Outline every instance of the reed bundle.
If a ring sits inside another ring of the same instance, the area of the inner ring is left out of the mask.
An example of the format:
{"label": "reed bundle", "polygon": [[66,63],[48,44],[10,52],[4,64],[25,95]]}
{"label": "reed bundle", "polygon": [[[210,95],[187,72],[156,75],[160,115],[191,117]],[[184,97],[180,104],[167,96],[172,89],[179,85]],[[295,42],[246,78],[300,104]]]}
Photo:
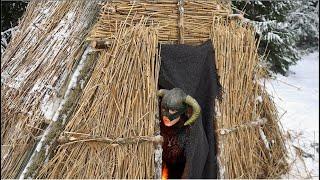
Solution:
{"label": "reed bundle", "polygon": [[287,170],[286,156],[286,152],[281,132],[278,126],[278,119],[276,109],[269,98],[263,87],[258,82],[263,74],[263,70],[259,65],[259,60],[257,52],[258,41],[255,38],[255,31],[251,26],[235,21],[228,21],[221,19],[215,19],[212,25],[212,29],[210,37],[214,42],[216,62],[221,83],[224,89],[224,96],[221,102],[216,104],[218,109],[216,121],[219,151],[221,178],[276,178]]}
{"label": "reed bundle", "polygon": [[84,50],[82,47],[84,38],[88,32],[97,14],[98,10],[97,2],[75,1],[34,1],[29,3],[27,9],[15,35],[6,50],[2,56],[1,65],[1,108],[3,114],[1,117],[1,178],[16,178],[20,173],[23,167],[35,146],[38,137],[47,125],[47,121],[52,119],[63,98],[68,79],[78,62],[76,57],[82,54]]}
{"label": "reed bundle", "polygon": [[182,37],[183,43],[190,44],[200,43],[206,41],[208,38],[213,16],[227,16],[231,11],[229,3],[224,3],[221,1],[196,1],[188,0],[182,1],[174,0],[150,1],[112,0],[102,6],[99,20],[91,34],[91,39],[114,39],[113,33],[118,29],[117,24],[121,21],[134,22],[139,22],[142,17],[148,17],[148,24],[157,24],[160,26],[159,31],[159,42],[174,43],[178,43]]}
{"label": "reed bundle", "polygon": [[77,110],[67,124],[61,137],[67,140],[58,146],[56,153],[43,168],[39,172],[38,178],[123,178],[154,178],[154,146],[152,142],[161,142],[155,136],[156,113],[158,113],[158,106],[156,94],[157,90],[157,83],[159,67],[160,63],[157,55],[158,51],[157,30],[151,27],[146,27],[142,22],[129,28],[119,28],[111,48],[102,52],[97,64],[78,104]]}

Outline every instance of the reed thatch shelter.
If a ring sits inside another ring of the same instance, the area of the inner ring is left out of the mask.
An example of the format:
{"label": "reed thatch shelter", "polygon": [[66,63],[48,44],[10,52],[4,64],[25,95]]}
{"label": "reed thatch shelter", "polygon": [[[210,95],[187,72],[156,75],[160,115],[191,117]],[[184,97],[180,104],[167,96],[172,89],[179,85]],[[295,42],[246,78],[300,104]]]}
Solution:
{"label": "reed thatch shelter", "polygon": [[217,140],[220,178],[276,178],[287,171],[286,152],[275,106],[261,83],[265,71],[260,64],[261,57],[256,53],[259,41],[255,39],[255,32],[252,26],[242,20],[241,16],[233,16],[230,4],[224,1],[197,1],[187,0],[141,1],[118,0],[106,1],[65,0],[61,1],[31,1],[14,37],[1,57],[1,178],[161,178],[161,136],[159,136],[159,116],[157,92],[161,44],[185,44],[196,45],[212,39],[218,72],[224,92],[222,100],[216,102],[214,123]]}

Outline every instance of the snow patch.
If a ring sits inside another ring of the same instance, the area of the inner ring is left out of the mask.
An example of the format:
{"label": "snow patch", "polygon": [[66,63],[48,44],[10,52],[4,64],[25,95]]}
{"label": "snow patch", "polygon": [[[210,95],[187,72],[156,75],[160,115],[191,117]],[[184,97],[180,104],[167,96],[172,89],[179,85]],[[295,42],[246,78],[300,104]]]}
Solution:
{"label": "snow patch", "polygon": [[44,86],[40,84],[42,83],[38,80],[34,85],[30,92],[31,93],[38,92],[41,88],[42,87]]}
{"label": "snow patch", "polygon": [[306,178],[319,178],[319,96],[319,52],[315,52],[304,56],[302,58],[296,65],[290,67],[291,74],[287,77],[281,75],[277,75],[275,80],[266,80],[266,87],[270,95],[273,96],[278,111],[281,118],[280,120],[286,134],[286,146],[289,151],[289,157],[288,161],[291,166],[290,172],[281,178],[293,178],[297,179]]}
{"label": "snow patch", "polygon": [[50,97],[47,93],[44,97],[40,106],[40,108],[45,118],[49,120],[52,120],[54,115],[58,108],[60,103],[61,103],[61,99],[59,98],[55,98],[49,99]]}
{"label": "snow patch", "polygon": [[[219,154],[217,160],[218,161],[219,173],[219,177],[217,178],[222,179],[226,178],[225,177],[225,167],[222,163],[220,158],[222,158]],[[219,150],[220,152],[218,153],[223,154],[224,152],[224,147],[223,143],[219,143],[222,144],[219,146]]]}
{"label": "snow patch", "polygon": [[[269,141],[268,141],[266,136],[263,131],[261,127],[259,127],[259,132],[260,136],[264,143],[266,148],[269,150],[270,150],[270,146]],[[271,155],[270,152],[269,154]]]}
{"label": "snow patch", "polygon": [[61,20],[59,24],[55,29],[55,32],[53,32],[53,37],[51,37],[55,40],[61,39],[69,37],[72,32],[70,31],[70,27],[72,23],[68,23],[74,21],[76,17],[74,12],[73,11],[69,11],[71,12],[68,12],[64,18],[64,19]]}
{"label": "snow patch", "polygon": [[44,9],[40,12],[45,15],[49,13],[49,9]]}
{"label": "snow patch", "polygon": [[262,96],[257,96],[255,100],[261,103],[262,103],[263,99],[262,101]]}
{"label": "snow patch", "polygon": [[281,43],[283,43],[283,39],[277,34],[273,32],[268,32],[266,36],[264,37],[262,37],[266,40],[270,41],[271,42],[275,41]]}
{"label": "snow patch", "polygon": [[80,81],[80,86],[82,90],[84,88],[84,84],[85,82],[82,78]]}

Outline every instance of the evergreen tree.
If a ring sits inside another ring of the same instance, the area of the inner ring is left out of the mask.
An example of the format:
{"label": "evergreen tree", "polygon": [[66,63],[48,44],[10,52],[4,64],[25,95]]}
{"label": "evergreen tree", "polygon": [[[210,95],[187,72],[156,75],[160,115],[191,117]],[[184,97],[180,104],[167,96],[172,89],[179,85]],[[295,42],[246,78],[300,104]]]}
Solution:
{"label": "evergreen tree", "polygon": [[279,1],[275,2],[269,1],[243,1],[239,2],[237,1],[232,4],[238,9],[244,11],[245,15],[244,15],[255,27],[257,31],[257,38],[261,38],[259,49],[259,53],[262,54],[270,52],[267,57],[267,61],[270,63],[270,68],[273,72],[280,73],[284,75],[286,74],[288,70],[290,65],[295,64],[299,57],[298,51],[295,49],[297,38],[295,35],[294,31],[291,30],[290,25],[287,20],[287,15],[294,9],[295,5],[292,1]]}
{"label": "evergreen tree", "polygon": [[2,32],[15,26],[18,24],[18,21],[22,16],[25,11],[27,4],[27,2],[21,1],[1,1],[1,32]]}
{"label": "evergreen tree", "polygon": [[298,49],[304,53],[305,52],[309,52],[318,49],[319,43],[319,1],[317,0],[296,0],[294,1],[293,2],[295,7],[292,12],[288,15],[287,19],[291,26],[290,29],[296,33],[297,37],[298,35],[296,45]]}
{"label": "evergreen tree", "polygon": [[2,55],[6,48],[10,40],[11,40],[12,32],[16,30],[16,26],[18,25],[18,21],[22,16],[26,9],[27,3],[28,2],[20,1],[1,1],[1,55]]}

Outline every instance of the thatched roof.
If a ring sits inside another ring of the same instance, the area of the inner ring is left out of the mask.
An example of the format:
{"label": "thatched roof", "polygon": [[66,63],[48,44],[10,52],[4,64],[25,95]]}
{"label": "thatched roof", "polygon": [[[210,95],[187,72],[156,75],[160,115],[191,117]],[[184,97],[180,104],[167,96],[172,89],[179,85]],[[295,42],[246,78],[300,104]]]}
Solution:
{"label": "thatched roof", "polygon": [[[1,99],[3,114],[1,118],[2,131],[1,170],[2,178],[26,177],[49,178],[150,178],[159,177],[159,157],[161,153],[157,112],[158,108],[156,95],[159,66],[158,43],[177,43],[198,44],[210,38],[213,42],[218,72],[224,91],[223,100],[217,103],[215,120],[219,151],[220,171],[220,178],[260,178],[277,177],[287,169],[286,153],[275,107],[259,81],[263,75],[263,69],[259,65],[258,46],[253,28],[249,25],[238,20],[230,19],[230,4],[216,1],[127,1],[110,1],[102,5],[98,22],[93,26],[98,10],[98,1],[66,1],[38,1],[30,2],[18,32],[3,55],[1,66]],[[97,50],[87,46],[89,41],[94,47],[102,42],[104,48]]]}
{"label": "thatched roof", "polygon": [[1,106],[2,110],[1,123],[1,173],[3,178],[13,178],[17,177],[30,155],[40,136],[47,125],[46,121],[56,118],[55,115],[64,97],[73,72],[79,64],[79,58],[84,50],[83,45],[84,39],[99,12],[97,2],[73,1],[35,1],[29,3],[27,9],[15,35],[9,44],[1,59]]}

